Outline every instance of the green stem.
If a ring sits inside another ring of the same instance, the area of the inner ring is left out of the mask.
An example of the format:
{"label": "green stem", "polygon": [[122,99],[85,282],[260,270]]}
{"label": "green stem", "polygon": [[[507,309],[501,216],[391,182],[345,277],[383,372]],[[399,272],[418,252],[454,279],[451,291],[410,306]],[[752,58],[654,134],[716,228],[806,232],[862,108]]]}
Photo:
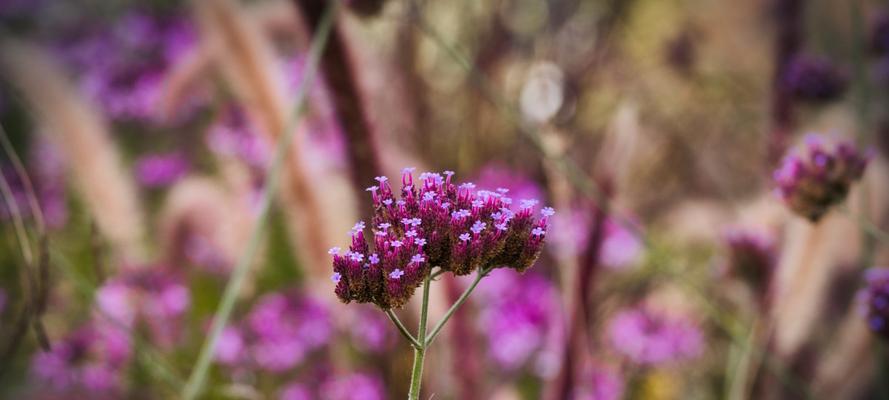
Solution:
{"label": "green stem", "polygon": [[426,346],[432,343],[442,329],[445,324],[461,305],[467,300],[469,296],[476,287],[480,281],[491,269],[483,270],[480,269],[477,274],[475,279],[469,287],[465,290],[454,304],[450,308],[443,317],[441,321],[437,324],[429,335],[425,339]]}
{"label": "green stem", "polygon": [[391,321],[395,324],[399,331],[410,343],[415,349],[423,346],[419,343],[416,338],[414,338],[400,320],[394,313],[391,309],[387,309],[385,312]]}
{"label": "green stem", "polygon": [[[418,400],[420,396],[420,391],[422,380],[423,366],[425,358],[425,352],[429,342],[414,348],[414,359],[411,377],[411,383],[409,393],[409,400]],[[428,313],[429,294],[430,290],[431,274],[426,274],[424,281],[423,298],[422,302],[419,326],[418,330],[417,337],[421,338],[425,337]]]}
{"label": "green stem", "polygon": [[297,118],[302,112],[308,91],[317,71],[321,53],[326,44],[339,1],[332,1],[325,12],[309,51],[307,66],[296,96],[294,114],[290,119],[285,130],[281,135],[272,163],[267,174],[266,184],[255,224],[246,247],[233,271],[217,310],[213,318],[209,333],[203,345],[191,374],[182,393],[182,399],[192,400],[202,392],[215,349],[222,332],[228,321],[250,266],[259,248],[263,231],[278,184],[278,176],[285,159],[289,152],[294,134]]}

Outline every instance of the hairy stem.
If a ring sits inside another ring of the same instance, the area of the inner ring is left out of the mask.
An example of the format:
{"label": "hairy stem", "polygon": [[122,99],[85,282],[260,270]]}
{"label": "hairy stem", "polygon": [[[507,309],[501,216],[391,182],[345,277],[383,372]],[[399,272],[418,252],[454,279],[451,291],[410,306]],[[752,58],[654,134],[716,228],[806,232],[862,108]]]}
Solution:
{"label": "hairy stem", "polygon": [[[420,389],[422,381],[423,366],[425,358],[425,352],[429,344],[428,341],[421,346],[414,348],[414,359],[411,377],[411,383],[409,391],[409,400],[418,400],[420,395]],[[421,338],[425,337],[428,313],[429,294],[430,290],[431,274],[426,274],[423,287],[424,287],[419,326],[418,329],[417,337]]]}
{"label": "hairy stem", "polygon": [[189,400],[196,398],[202,391],[216,346],[223,330],[228,321],[241,288],[260,245],[263,229],[271,207],[271,203],[278,186],[278,176],[286,158],[294,135],[296,118],[302,111],[309,87],[317,72],[321,51],[325,46],[332,27],[333,20],[339,1],[332,1],[327,8],[321,25],[317,31],[310,49],[306,70],[297,94],[294,114],[289,121],[276,150],[272,164],[268,172],[265,187],[255,225],[246,248],[234,269],[213,319],[209,334],[202,347],[196,363],[182,393],[182,399]]}
{"label": "hairy stem", "polygon": [[412,336],[404,325],[391,309],[386,309],[385,313],[398,329],[401,334],[406,338],[415,349],[423,346],[419,343],[416,338]]}

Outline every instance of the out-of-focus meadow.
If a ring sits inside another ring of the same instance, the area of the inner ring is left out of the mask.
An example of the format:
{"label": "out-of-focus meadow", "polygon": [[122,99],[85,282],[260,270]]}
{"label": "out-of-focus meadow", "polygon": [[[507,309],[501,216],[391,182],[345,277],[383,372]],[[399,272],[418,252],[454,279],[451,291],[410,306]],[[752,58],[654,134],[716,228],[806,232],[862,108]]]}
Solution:
{"label": "out-of-focus meadow", "polygon": [[[889,168],[889,7],[876,0],[453,0],[151,0],[0,0],[0,195],[0,397],[14,399],[104,398],[361,399],[404,398],[412,381],[411,346],[383,311],[371,304],[344,304],[328,248],[348,246],[366,220],[372,240],[381,225],[376,176],[386,176],[399,189],[403,167],[455,172],[454,180],[555,208],[555,214],[529,237],[546,239],[535,265],[521,274],[502,267],[490,273],[451,318],[425,356],[422,399],[889,399],[889,271]],[[473,279],[449,274],[434,278],[429,304],[430,330]],[[513,218],[508,209],[472,226],[474,240]],[[420,295],[396,313],[412,331],[420,319]],[[397,281],[405,272],[396,268],[386,279]],[[354,247],[342,257],[364,257]]]}

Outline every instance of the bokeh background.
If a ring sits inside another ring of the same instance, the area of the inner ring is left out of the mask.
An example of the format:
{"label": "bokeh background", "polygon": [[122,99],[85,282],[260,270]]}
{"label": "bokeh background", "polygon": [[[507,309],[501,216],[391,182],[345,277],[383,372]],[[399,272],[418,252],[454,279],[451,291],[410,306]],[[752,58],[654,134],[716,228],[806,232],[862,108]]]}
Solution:
{"label": "bokeh background", "polygon": [[[365,0],[199,0],[189,1],[0,0],[0,121],[3,135],[0,284],[0,397],[13,399],[102,398],[178,398],[191,374],[227,284],[258,231],[259,243],[214,354],[202,397],[225,399],[402,399],[410,382],[411,350],[382,312],[368,305],[342,304],[334,296],[328,247],[349,245],[348,229],[372,213],[368,187],[382,174],[397,182],[403,166],[425,171],[451,170],[482,188],[508,188],[515,199],[536,198],[556,209],[544,253],[528,273],[496,270],[452,319],[426,359],[424,399],[788,399],[793,398],[868,399],[889,397],[889,357],[873,314],[886,311],[869,300],[865,275],[887,262],[889,102],[889,7],[877,0],[491,0],[487,1]],[[806,132],[852,143],[871,159],[845,200],[814,221],[795,215],[775,192],[773,174],[785,153],[799,150]],[[437,320],[469,282],[447,276],[434,284],[430,318]],[[278,187],[267,216],[262,206],[271,177]],[[417,303],[398,313],[409,326],[417,324]],[[283,164],[274,164],[274,153],[292,135]],[[332,30],[324,17],[333,6]]]}

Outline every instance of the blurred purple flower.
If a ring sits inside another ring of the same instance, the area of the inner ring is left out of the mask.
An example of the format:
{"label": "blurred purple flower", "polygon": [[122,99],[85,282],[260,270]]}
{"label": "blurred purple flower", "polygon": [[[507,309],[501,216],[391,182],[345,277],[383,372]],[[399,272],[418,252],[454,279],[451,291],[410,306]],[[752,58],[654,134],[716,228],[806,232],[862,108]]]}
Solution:
{"label": "blurred purple flower", "polygon": [[889,54],[889,11],[883,11],[876,19],[873,26],[871,34],[871,47],[874,52],[879,55],[885,55]]}
{"label": "blurred purple flower", "polygon": [[238,327],[228,326],[223,329],[216,347],[215,358],[220,364],[224,365],[233,366],[244,361],[246,355],[245,350],[245,345],[243,335]]}
{"label": "blurred purple flower", "polygon": [[703,335],[696,325],[689,319],[685,317],[674,317],[654,313],[642,308],[620,311],[609,323],[608,332],[611,344],[614,349],[633,362],[643,365],[658,365],[697,357],[703,350]]}
{"label": "blurred purple flower", "polygon": [[139,11],[132,11],[114,20],[113,25],[99,26],[89,25],[76,34],[66,36],[56,47],[61,56],[79,75],[81,85],[88,95],[97,101],[113,119],[146,121],[156,118],[156,106],[162,92],[165,73],[194,43],[196,35],[189,21],[179,16],[151,14]]}
{"label": "blurred purple flower", "polygon": [[310,390],[304,385],[300,383],[290,383],[285,386],[281,391],[279,395],[279,400],[311,400],[314,398]]}
{"label": "blurred purple flower", "polygon": [[622,270],[635,266],[641,261],[644,254],[644,245],[640,239],[631,231],[612,218],[608,218],[605,222],[605,237],[601,245],[599,259],[604,267],[614,270]]}
{"label": "blurred purple flower", "polygon": [[29,156],[29,166],[31,171],[37,197],[46,223],[49,228],[59,228],[67,222],[68,217],[67,198],[65,184],[66,180],[63,157],[58,148],[41,135],[36,139],[31,148]]}
{"label": "blurred purple flower", "polygon": [[865,308],[865,313],[868,326],[873,333],[884,339],[889,340],[889,268],[881,267],[875,267],[868,270],[865,275],[866,287],[861,291],[859,295]]}
{"label": "blurred purple flower", "polygon": [[811,134],[806,136],[804,151],[790,153],[786,155],[778,169],[772,174],[776,185],[776,192],[792,211],[814,222],[818,220],[833,206],[842,202],[848,193],[851,184],[861,178],[868,162],[872,155],[871,151],[863,152],[857,149],[851,142],[841,141],[830,143],[821,136]]}
{"label": "blurred purple flower", "polygon": [[387,398],[385,388],[381,379],[375,375],[360,373],[351,373],[342,375],[335,376],[321,385],[318,398],[326,400],[381,400]]}
{"label": "blurred purple flower", "polygon": [[353,314],[354,320],[349,323],[349,328],[352,339],[359,349],[367,352],[380,353],[390,349],[395,343],[395,338],[393,334],[389,320],[376,310],[368,306],[356,309]]}
{"label": "blurred purple flower", "polygon": [[[63,226],[67,220],[67,196],[65,190],[65,183],[64,168],[60,152],[51,143],[39,136],[32,145],[27,162],[28,174],[34,190],[34,195],[41,210],[48,228],[53,229]],[[11,165],[3,165],[0,169],[9,185],[20,215],[24,218],[31,216],[31,204],[28,199],[27,186]],[[0,218],[8,218],[11,210],[7,207],[0,207]]]}
{"label": "blurred purple flower", "polygon": [[135,169],[135,174],[139,183],[146,188],[158,188],[168,186],[174,183],[186,175],[190,167],[189,161],[181,152],[172,152],[171,153],[155,154],[143,156],[136,162]]}
{"label": "blurred purple flower", "polygon": [[190,305],[190,295],[187,287],[174,275],[151,265],[142,269],[127,271],[101,285],[96,294],[96,299],[98,314],[96,319],[115,325],[120,325],[132,329],[138,324],[145,324],[148,328],[151,342],[162,347],[169,347],[175,344],[180,334],[180,327],[184,316]]}
{"label": "blurred purple flower", "polygon": [[[501,270],[494,270],[478,289],[476,301],[480,308],[478,324],[487,339],[489,356],[501,368],[512,371],[527,365],[552,342],[561,342],[563,317],[558,292],[554,285],[540,274],[530,272],[520,275]],[[538,364],[547,360],[537,359]]]}
{"label": "blurred purple flower", "polygon": [[590,365],[581,372],[583,378],[578,381],[578,386],[574,388],[571,398],[573,400],[616,400],[624,398],[624,394],[625,386],[624,379],[618,371],[614,369],[598,365]]}
{"label": "blurred purple flower", "polygon": [[246,340],[249,353],[260,368],[272,372],[283,372],[300,364],[310,352],[327,344],[333,332],[331,317],[323,303],[310,297],[291,294],[272,293],[262,296],[246,318]]}
{"label": "blurred purple flower", "polygon": [[836,99],[842,95],[847,85],[847,78],[843,72],[827,59],[804,55],[797,55],[789,64],[784,72],[782,82],[783,88],[797,99],[802,101],[823,102]]}
{"label": "blurred purple flower", "polygon": [[55,393],[62,396],[74,396],[78,393],[95,398],[108,398],[120,393],[122,387],[123,369],[128,359],[119,351],[120,343],[130,343],[123,330],[112,328],[98,329],[93,325],[79,329],[61,340],[54,343],[51,351],[37,353],[32,360],[31,373],[39,392]]}
{"label": "blurred purple flower", "polygon": [[225,107],[220,116],[210,127],[206,140],[208,147],[214,152],[220,155],[239,159],[249,166],[259,171],[264,171],[269,164],[271,155],[271,149],[269,144],[252,125],[241,107],[232,104]]}

